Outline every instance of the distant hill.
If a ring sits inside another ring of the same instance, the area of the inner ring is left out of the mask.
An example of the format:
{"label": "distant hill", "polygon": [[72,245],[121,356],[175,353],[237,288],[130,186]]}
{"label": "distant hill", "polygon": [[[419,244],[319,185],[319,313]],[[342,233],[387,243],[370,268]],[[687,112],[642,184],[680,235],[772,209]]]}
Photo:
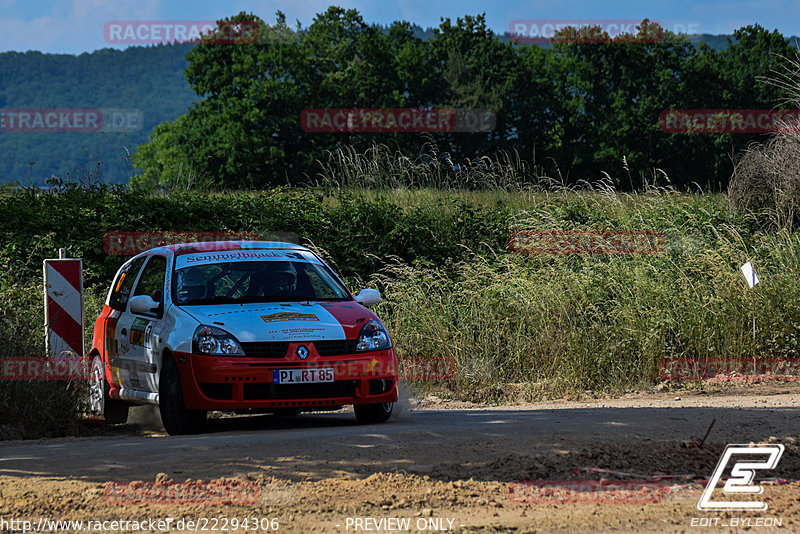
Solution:
{"label": "distant hill", "polygon": [[102,162],[100,173],[104,181],[110,183],[127,183],[131,173],[126,150],[133,154],[137,146],[145,142],[156,125],[173,119],[184,113],[197,97],[186,82],[183,72],[187,65],[185,56],[193,45],[161,45],[148,47],[132,47],[123,51],[104,49],[76,56],[33,52],[22,53],[10,52],[0,54],[0,109],[57,109],[72,108],[141,110],[141,124],[138,129],[126,132],[10,132],[8,115],[0,133],[0,182],[17,181],[23,185],[40,184],[51,175],[82,177],[88,169],[95,175],[97,162]]}
{"label": "distant hill", "polygon": [[[161,45],[146,47],[132,47],[123,51],[104,49],[78,56],[14,52],[0,53],[0,109],[57,108],[115,108],[141,110],[141,128],[125,132],[97,132],[87,133],[65,132],[20,132],[0,131],[0,183],[16,181],[24,185],[40,185],[51,175],[79,178],[89,173],[96,175],[97,162],[102,162],[99,175],[106,183],[126,183],[133,173],[126,156],[134,153],[137,146],[145,142],[155,126],[183,114],[197,97],[187,84],[183,72],[187,65],[185,56],[193,45]],[[727,35],[705,35],[691,37],[692,42],[702,42],[717,50],[727,48]],[[434,30],[413,26],[416,35],[424,39],[430,38]],[[507,33],[497,38],[506,43],[510,38]],[[793,46],[797,46],[798,40],[792,37]]]}

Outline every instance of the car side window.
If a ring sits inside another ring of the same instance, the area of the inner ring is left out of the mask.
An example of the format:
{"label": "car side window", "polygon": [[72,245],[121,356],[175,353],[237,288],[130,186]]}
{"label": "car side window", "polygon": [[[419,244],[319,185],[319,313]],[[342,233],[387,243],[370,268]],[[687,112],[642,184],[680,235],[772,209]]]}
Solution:
{"label": "car side window", "polygon": [[167,264],[167,260],[164,256],[151,256],[144,269],[134,292],[134,296],[143,295],[148,295],[157,303],[163,302],[163,294]]}
{"label": "car side window", "polygon": [[125,311],[133,284],[146,258],[142,257],[135,260],[122,270],[114,282],[109,302],[109,306],[113,309],[120,311]]}

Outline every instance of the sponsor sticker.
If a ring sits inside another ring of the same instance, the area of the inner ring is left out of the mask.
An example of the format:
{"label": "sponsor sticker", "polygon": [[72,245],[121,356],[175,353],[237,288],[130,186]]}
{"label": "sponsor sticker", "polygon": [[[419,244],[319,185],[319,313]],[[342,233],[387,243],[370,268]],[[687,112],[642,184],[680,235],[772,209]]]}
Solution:
{"label": "sponsor sticker", "polygon": [[268,323],[272,322],[289,321],[319,321],[319,318],[314,313],[288,312],[279,312],[260,316],[263,321]]}
{"label": "sponsor sticker", "polygon": [[307,340],[319,340],[326,339],[326,335],[328,335],[328,328],[287,328],[280,330],[279,335],[275,334],[281,339],[288,340],[302,339]]}
{"label": "sponsor sticker", "polygon": [[130,328],[129,340],[131,345],[141,346],[145,346],[145,332],[152,322],[137,316],[134,320]]}
{"label": "sponsor sticker", "polygon": [[176,257],[176,270],[187,266],[205,264],[231,262],[258,261],[303,261],[320,264],[319,260],[311,254],[294,251],[266,250],[237,250],[233,251],[227,250],[223,252],[205,253],[183,254]]}

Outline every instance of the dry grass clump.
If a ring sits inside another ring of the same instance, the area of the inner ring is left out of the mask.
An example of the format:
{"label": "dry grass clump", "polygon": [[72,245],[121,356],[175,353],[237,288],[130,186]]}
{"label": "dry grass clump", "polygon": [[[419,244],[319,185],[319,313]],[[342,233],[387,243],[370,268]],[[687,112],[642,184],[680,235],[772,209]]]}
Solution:
{"label": "dry grass clump", "polygon": [[773,227],[791,229],[796,222],[800,205],[800,134],[792,133],[782,133],[776,135],[767,142],[749,147],[736,163],[729,188],[729,200],[739,208],[752,211],[765,211],[770,214]]}
{"label": "dry grass clump", "polygon": [[[798,221],[800,201],[800,125],[784,122],[770,140],[762,144],[753,144],[736,161],[729,187],[729,197],[733,205],[741,209],[767,213],[772,227],[777,228],[792,229]],[[783,68],[762,79],[767,83],[782,89],[785,95],[783,103],[796,109],[800,106],[800,60],[784,57]]]}

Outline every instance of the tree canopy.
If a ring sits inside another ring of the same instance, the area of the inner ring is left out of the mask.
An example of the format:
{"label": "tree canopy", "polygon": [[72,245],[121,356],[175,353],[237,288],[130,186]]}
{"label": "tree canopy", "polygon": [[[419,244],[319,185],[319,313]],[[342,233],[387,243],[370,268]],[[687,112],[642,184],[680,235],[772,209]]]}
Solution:
{"label": "tree canopy", "polygon": [[[756,138],[754,134],[675,134],[662,131],[657,117],[665,109],[736,109],[773,108],[781,97],[776,89],[760,80],[794,52],[786,39],[757,25],[739,29],[722,52],[692,42],[644,19],[634,35],[585,39],[575,29],[562,29],[548,48],[500,40],[487,26],[484,15],[442,20],[429,39],[418,38],[408,22],[397,22],[385,29],[365,23],[357,11],[333,7],[316,16],[309,28],[290,27],[280,11],[273,25],[243,12],[230,20],[255,22],[260,27],[258,43],[225,46],[200,44],[188,53],[187,81],[200,98],[185,115],[157,127],[149,143],[138,149],[137,164],[144,171],[133,183],[154,186],[188,178],[204,179],[225,188],[251,188],[302,181],[316,173],[315,161],[326,159],[326,151],[347,145],[363,151],[374,143],[388,143],[412,157],[433,146],[459,160],[514,150],[552,175],[559,173],[568,182],[598,179],[603,171],[620,178],[621,187],[637,187],[647,174],[661,168],[675,185],[698,184],[720,186],[731,173],[730,154]],[[489,109],[497,115],[492,131],[429,133],[304,132],[299,116],[305,108],[428,108]]]}

